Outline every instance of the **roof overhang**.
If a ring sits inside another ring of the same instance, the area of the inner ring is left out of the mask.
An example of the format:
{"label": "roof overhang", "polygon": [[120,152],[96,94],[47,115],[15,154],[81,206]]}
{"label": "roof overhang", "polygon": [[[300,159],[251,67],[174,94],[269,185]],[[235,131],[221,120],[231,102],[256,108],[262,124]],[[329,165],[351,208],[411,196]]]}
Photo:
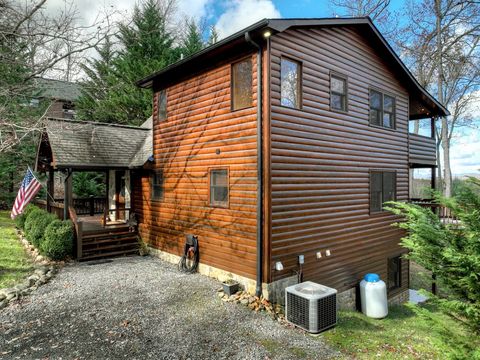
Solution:
{"label": "roof overhang", "polygon": [[[163,88],[174,82],[178,82],[182,80],[228,60],[236,55],[253,50],[252,46],[245,40],[245,34],[249,33],[252,39],[260,43],[264,42],[263,33],[268,29],[273,36],[277,33],[293,28],[300,27],[351,26],[360,27],[369,32],[369,39],[379,46],[378,50],[391,66],[402,74],[399,78],[414,96],[419,111],[412,113],[411,119],[417,119],[432,116],[445,116],[450,115],[449,111],[421,86],[370,19],[366,17],[358,18],[322,18],[300,19],[264,19],[196,53],[138,81],[137,85],[144,88],[154,88],[154,83]],[[427,110],[422,114],[422,108]]]}

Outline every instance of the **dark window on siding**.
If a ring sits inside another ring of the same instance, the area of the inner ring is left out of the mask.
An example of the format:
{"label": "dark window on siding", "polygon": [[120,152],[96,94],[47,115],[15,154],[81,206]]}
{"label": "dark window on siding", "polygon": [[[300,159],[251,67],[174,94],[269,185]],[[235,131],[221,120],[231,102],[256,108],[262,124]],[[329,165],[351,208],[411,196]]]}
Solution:
{"label": "dark window on siding", "polygon": [[388,276],[387,283],[388,289],[389,291],[397,289],[401,287],[402,286],[401,265],[401,258],[402,257],[398,256],[397,257],[389,258],[388,261]]}
{"label": "dark window on siding", "polygon": [[347,99],[348,95],[347,88],[347,81],[346,77],[344,77],[334,74],[332,74],[330,78],[330,99],[331,109],[341,111],[347,111]]}
{"label": "dark window on siding", "polygon": [[164,120],[167,118],[167,97],[166,90],[160,90],[157,97],[157,101],[158,119],[159,121]]}
{"label": "dark window on siding", "polygon": [[231,72],[232,92],[232,109],[235,110],[246,108],[252,106],[252,63],[251,58],[249,58],[233,64]]}
{"label": "dark window on siding", "polygon": [[299,62],[284,58],[281,58],[281,105],[286,107],[295,108],[299,109],[301,101],[301,66]]}
{"label": "dark window on siding", "polygon": [[370,105],[370,124],[387,128],[395,128],[395,98],[378,91],[370,89],[370,97],[369,101]]}
{"label": "dark window on siding", "polygon": [[383,210],[383,203],[390,201],[394,201],[396,197],[396,173],[392,172],[372,171],[370,174],[370,212],[379,212]]}
{"label": "dark window on siding", "polygon": [[228,207],[229,197],[229,192],[228,169],[211,169],[209,174],[210,180],[210,205],[215,206],[224,207]]}
{"label": "dark window on siding", "polygon": [[150,182],[151,180],[151,199],[154,200],[162,200],[164,191],[164,182],[163,171],[161,170],[154,170],[156,171],[152,172]]}

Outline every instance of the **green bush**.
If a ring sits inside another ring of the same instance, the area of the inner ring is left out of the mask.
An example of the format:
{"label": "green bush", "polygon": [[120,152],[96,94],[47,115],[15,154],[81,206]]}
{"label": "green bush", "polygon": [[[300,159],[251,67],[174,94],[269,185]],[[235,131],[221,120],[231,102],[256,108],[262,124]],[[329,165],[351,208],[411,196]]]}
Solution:
{"label": "green bush", "polygon": [[27,205],[22,214],[18,215],[15,219],[16,226],[20,229],[24,230],[26,220],[31,211],[35,210],[36,209],[40,209],[35,206],[31,204],[30,204],[28,205]]}
{"label": "green bush", "polygon": [[32,210],[28,216],[25,225],[25,229],[27,240],[37,248],[39,249],[46,229],[49,224],[56,219],[56,216],[45,211],[40,209],[38,210]]}
{"label": "green bush", "polygon": [[40,250],[42,254],[54,260],[61,260],[72,254],[74,237],[73,224],[69,221],[63,221],[56,219],[49,224],[45,230],[44,237],[40,245]]}
{"label": "green bush", "polygon": [[23,228],[26,234],[29,232],[33,225],[34,220],[36,216],[35,214],[37,214],[37,215],[43,212],[43,210],[37,207],[33,207],[31,210],[30,208],[27,214],[26,214]]}

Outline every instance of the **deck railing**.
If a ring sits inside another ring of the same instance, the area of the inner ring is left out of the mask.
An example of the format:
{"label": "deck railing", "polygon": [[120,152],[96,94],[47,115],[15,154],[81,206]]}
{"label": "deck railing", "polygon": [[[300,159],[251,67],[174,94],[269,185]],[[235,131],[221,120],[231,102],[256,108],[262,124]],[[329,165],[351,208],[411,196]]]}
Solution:
{"label": "deck railing", "polygon": [[437,214],[442,221],[448,223],[454,223],[458,221],[458,219],[455,215],[450,208],[446,207],[443,205],[439,204],[432,199],[410,199],[411,203],[418,205],[422,207],[429,208],[436,214]]}
{"label": "deck railing", "polygon": [[[79,215],[88,215],[92,216],[100,214],[103,214],[105,210],[106,198],[98,197],[90,197],[86,198],[73,198],[73,206],[78,216]],[[55,199],[55,203],[63,203],[65,199]]]}
{"label": "deck railing", "polygon": [[[52,213],[56,215],[59,219],[64,220],[64,204],[61,202],[54,201],[56,202],[50,202],[50,213]],[[42,209],[47,210],[47,201],[42,199],[35,199],[33,202],[36,206]]]}

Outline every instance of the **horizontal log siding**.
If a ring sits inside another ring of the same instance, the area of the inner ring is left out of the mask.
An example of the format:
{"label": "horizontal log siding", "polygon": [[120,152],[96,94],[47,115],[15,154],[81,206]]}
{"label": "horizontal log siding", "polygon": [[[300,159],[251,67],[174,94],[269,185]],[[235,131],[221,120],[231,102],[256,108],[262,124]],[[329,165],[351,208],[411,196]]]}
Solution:
{"label": "horizontal log siding", "polygon": [[[305,254],[304,279],[316,281],[342,290],[350,287],[367,272],[377,272],[386,280],[387,258],[402,252],[398,244],[402,232],[390,226],[395,218],[388,213],[369,215],[369,169],[388,169],[397,171],[397,199],[408,200],[408,93],[383,61],[359,34],[349,28],[336,28],[288,30],[271,38],[271,140],[272,214],[271,269],[277,261],[283,261],[284,271],[272,271],[272,280],[290,276],[297,267],[297,255]],[[302,62],[303,73],[302,110],[280,107],[280,59],[282,55]],[[369,126],[369,85],[395,95],[397,129],[393,131]],[[330,70],[348,76],[348,113],[331,112],[329,108],[329,76]],[[408,276],[404,273],[404,289],[408,284]],[[316,251],[321,251],[323,258],[316,259]],[[329,257],[324,256],[327,249],[333,254]]]}
{"label": "horizontal log siding", "polygon": [[[199,235],[200,262],[250,278],[255,278],[256,255],[256,179],[257,173],[256,146],[256,57],[252,55],[253,67],[253,107],[236,111],[230,110],[230,63],[167,88],[167,120],[154,123],[154,168],[163,169],[164,179],[164,197],[162,201],[150,201],[149,176],[136,177],[134,185],[134,204],[139,216],[139,231],[144,241],[155,248],[179,255],[183,252],[186,234]],[[209,207],[208,169],[218,167],[229,167],[230,204],[228,209]],[[154,109],[154,120],[157,113],[156,103]]]}
{"label": "horizontal log siding", "polygon": [[409,161],[413,164],[417,164],[436,165],[436,143],[435,139],[415,134],[409,133]]}

